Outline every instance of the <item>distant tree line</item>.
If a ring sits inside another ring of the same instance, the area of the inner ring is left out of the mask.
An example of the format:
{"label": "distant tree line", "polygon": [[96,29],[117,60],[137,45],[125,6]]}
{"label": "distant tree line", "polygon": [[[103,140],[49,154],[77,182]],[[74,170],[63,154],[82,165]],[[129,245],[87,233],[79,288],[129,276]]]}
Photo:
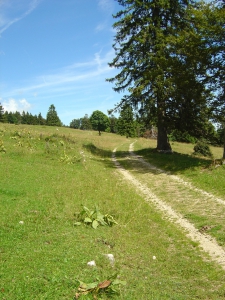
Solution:
{"label": "distant tree line", "polygon": [[0,122],[4,123],[15,124],[39,125],[56,126],[62,126],[62,123],[59,118],[54,105],[52,104],[49,108],[48,112],[45,119],[40,113],[37,115],[32,115],[31,113],[23,111],[21,114],[19,111],[13,112],[4,111],[3,107],[0,102]]}
{"label": "distant tree line", "polygon": [[[149,119],[149,117],[143,113],[139,114],[133,110],[132,105],[124,104],[119,111],[119,116],[117,117],[110,112],[108,116],[99,110],[95,110],[90,117],[86,113],[83,118],[73,119],[70,123],[69,127],[71,128],[83,130],[92,130],[97,131],[99,135],[103,132],[118,134],[127,137],[127,138],[132,137],[157,138],[158,132],[154,119]],[[194,143],[198,140],[203,140],[213,145],[222,145],[224,142],[224,129],[223,122],[217,123],[217,128],[215,128],[211,122],[206,118],[201,124],[200,130],[187,130],[186,125],[182,129],[182,124],[175,129],[169,131],[169,140],[174,141],[190,143]],[[50,106],[45,119],[40,112],[37,116],[27,112],[6,112],[0,102],[0,122],[4,123],[17,124],[38,125],[57,126],[59,127],[63,125],[58,115],[54,104],[50,105]]]}
{"label": "distant tree line", "polygon": [[[142,114],[134,113],[132,106],[125,104],[120,110],[119,117],[115,117],[114,115],[109,112],[109,116],[105,115],[105,114],[98,110],[94,111],[90,117],[86,113],[83,118],[73,119],[70,123],[70,128],[78,129],[83,130],[94,130],[99,132],[99,136],[103,132],[115,133],[123,136],[132,137],[157,138],[158,132],[155,122]],[[174,141],[190,143],[195,143],[199,140],[203,140],[208,143],[214,145],[222,145],[224,141],[224,130],[223,123],[217,123],[217,128],[206,118],[202,123],[200,129],[202,130],[192,130],[188,131],[185,126],[183,129],[182,126],[178,127],[169,131],[169,140]]]}

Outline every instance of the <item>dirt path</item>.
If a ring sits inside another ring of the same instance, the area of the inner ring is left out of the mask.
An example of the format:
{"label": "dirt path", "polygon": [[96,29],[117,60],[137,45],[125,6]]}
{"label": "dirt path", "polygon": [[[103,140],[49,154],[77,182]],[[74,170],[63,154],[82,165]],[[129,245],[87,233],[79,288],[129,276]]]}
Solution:
{"label": "dirt path", "polygon": [[[143,158],[136,155],[133,151],[133,142],[128,149],[132,158],[131,164],[133,168],[132,172],[123,168],[116,157],[117,147],[113,151],[112,159],[118,170],[124,177],[128,181],[135,186],[139,193],[141,193],[146,201],[154,204],[157,209],[161,211],[168,220],[177,224],[180,228],[184,229],[188,237],[193,241],[198,242],[203,251],[207,252],[212,260],[218,263],[225,271],[225,250],[220,246],[214,238],[206,234],[201,233],[195,226],[185,219],[182,213],[175,211],[172,206],[165,202],[162,197],[156,196],[156,191],[163,187],[164,193],[172,193],[174,196],[174,189],[181,195],[174,197],[174,202],[179,201],[183,203],[178,203],[178,208],[180,204],[180,212],[185,203],[184,198],[188,197],[188,206],[196,206],[196,201],[199,201],[196,196],[202,195],[204,199],[203,204],[198,205],[198,209],[201,209],[201,205],[205,207],[209,206],[211,212],[216,211],[216,205],[225,206],[225,201],[210,194],[202,190],[196,188],[189,183],[174,175],[170,175],[163,170],[159,169],[143,160]],[[151,187],[149,187],[149,180],[151,183]],[[190,201],[190,196],[193,201]],[[136,176],[137,172],[139,176]],[[215,207],[211,206],[214,204]]]}

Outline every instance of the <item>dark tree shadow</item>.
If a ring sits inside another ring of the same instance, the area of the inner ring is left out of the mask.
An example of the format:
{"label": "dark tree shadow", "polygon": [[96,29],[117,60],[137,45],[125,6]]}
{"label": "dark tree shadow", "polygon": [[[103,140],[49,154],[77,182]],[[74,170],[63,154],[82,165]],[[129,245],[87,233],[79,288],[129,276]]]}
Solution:
{"label": "dark tree shadow", "polygon": [[[147,162],[156,167],[168,172],[172,174],[178,174],[187,169],[192,170],[196,168],[200,168],[205,169],[209,168],[212,163],[212,159],[204,158],[186,154],[182,154],[177,152],[170,153],[161,153],[157,152],[155,148],[147,148],[135,152],[135,154],[143,158]],[[108,159],[112,158],[112,151],[108,150],[101,149],[97,147],[91,143],[83,145],[83,147],[96,157],[94,158],[99,157],[98,161],[104,158]],[[128,170],[133,168],[133,164],[137,163],[137,158],[130,156],[129,151],[116,151],[116,157],[120,159],[120,163]],[[156,174],[161,173],[156,170],[149,169],[145,167],[139,167],[141,168],[135,171],[145,173],[154,173]],[[110,160],[105,160],[104,163],[109,167],[116,168]]]}
{"label": "dark tree shadow", "polygon": [[84,148],[88,151],[93,155],[98,156],[102,158],[110,158],[112,155],[112,151],[101,149],[97,147],[92,143],[87,143],[89,144],[83,144],[83,148]]}
{"label": "dark tree shadow", "polygon": [[160,153],[155,150],[157,149],[151,148],[147,148],[135,152],[136,155],[142,156],[145,160],[151,164],[156,166],[172,174],[176,174],[188,169],[192,169],[199,168],[205,169],[209,168],[212,162],[212,159],[208,158],[191,155],[179,153],[178,152],[168,153]]}
{"label": "dark tree shadow", "polygon": [[[116,168],[115,164],[111,160],[113,152],[109,150],[102,149],[97,147],[92,143],[87,143],[89,144],[83,144],[83,148],[87,150],[89,152],[95,157],[91,158],[94,160],[100,161],[109,167],[114,169],[115,168]],[[118,156],[124,156],[127,154],[129,155],[127,151],[117,151],[116,154]],[[106,160],[103,160],[104,159]]]}

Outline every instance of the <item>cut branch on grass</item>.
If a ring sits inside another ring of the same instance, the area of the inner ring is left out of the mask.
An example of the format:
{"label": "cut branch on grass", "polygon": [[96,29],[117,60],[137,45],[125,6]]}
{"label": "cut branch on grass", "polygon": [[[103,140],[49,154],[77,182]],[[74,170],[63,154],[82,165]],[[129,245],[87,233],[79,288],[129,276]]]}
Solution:
{"label": "cut branch on grass", "polygon": [[113,294],[117,294],[119,293],[117,287],[121,285],[125,286],[127,282],[119,280],[117,277],[117,275],[114,275],[108,279],[101,282],[95,282],[89,283],[87,284],[81,281],[79,281],[80,284],[78,288],[78,292],[76,292],[75,297],[75,299],[78,299],[80,296],[85,295],[92,294],[93,298],[94,299],[98,299],[98,296],[103,293],[109,295],[107,296],[112,296]]}

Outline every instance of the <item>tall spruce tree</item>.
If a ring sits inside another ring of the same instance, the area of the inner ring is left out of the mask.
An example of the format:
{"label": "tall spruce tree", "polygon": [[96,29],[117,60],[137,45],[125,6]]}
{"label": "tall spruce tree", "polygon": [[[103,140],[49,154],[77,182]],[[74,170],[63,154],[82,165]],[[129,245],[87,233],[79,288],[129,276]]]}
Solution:
{"label": "tall spruce tree", "polygon": [[[197,46],[193,47],[192,51],[188,50],[189,44],[187,45],[186,50],[192,53],[192,55],[196,57],[196,49],[201,46],[201,50],[208,55],[204,55],[199,51],[200,56],[198,59],[206,69],[205,76],[203,76],[204,83],[208,90],[210,102],[209,100],[206,107],[211,109],[209,110],[211,119],[222,124],[225,124],[225,38],[225,4],[224,0],[217,0],[209,2],[199,2],[197,5],[197,9],[191,11],[191,15],[196,20],[193,24],[200,40]],[[224,138],[224,149],[223,158],[225,158],[225,135]],[[203,58],[207,58],[204,62]]]}
{"label": "tall spruce tree", "polygon": [[215,119],[223,125],[224,134],[224,138],[223,159],[225,159],[225,0],[220,0],[210,4],[208,4],[204,12],[207,19],[206,26],[206,30],[204,26],[204,31],[206,38],[209,43],[209,47],[211,51],[212,55],[212,61],[213,61],[211,70],[212,86],[216,88],[215,98],[212,103],[212,107]]}
{"label": "tall spruce tree", "polygon": [[[109,65],[120,70],[116,76],[106,80],[115,83],[114,90],[118,92],[128,90],[128,94],[124,96],[117,107],[127,103],[132,105],[140,110],[147,112],[148,116],[155,121],[158,129],[157,148],[160,151],[171,151],[171,147],[168,141],[167,133],[169,128],[173,128],[179,115],[178,112],[181,106],[185,107],[187,102],[197,103],[197,106],[193,105],[193,120],[197,113],[206,103],[206,94],[204,84],[200,79],[202,75],[206,70],[201,66],[198,70],[199,60],[199,51],[202,50],[201,63],[206,53],[200,46],[200,39],[191,19],[192,15],[188,13],[188,6],[192,6],[191,1],[187,0],[167,0],[161,1],[151,0],[117,0],[124,9],[117,13],[115,18],[119,19],[114,25],[116,31],[114,47],[116,55],[112,62]],[[184,42],[186,37],[185,32],[190,32],[189,39],[194,33],[194,37],[191,41],[190,47],[198,46],[195,51],[195,55],[185,50],[186,46]]]}
{"label": "tall spruce tree", "polygon": [[40,112],[37,117],[37,121],[39,125],[45,125],[46,121],[42,116]]}
{"label": "tall spruce tree", "polygon": [[58,116],[54,105],[52,105],[54,104],[50,105],[46,118],[46,124],[49,126],[60,126],[58,127],[62,126],[62,124]]}

